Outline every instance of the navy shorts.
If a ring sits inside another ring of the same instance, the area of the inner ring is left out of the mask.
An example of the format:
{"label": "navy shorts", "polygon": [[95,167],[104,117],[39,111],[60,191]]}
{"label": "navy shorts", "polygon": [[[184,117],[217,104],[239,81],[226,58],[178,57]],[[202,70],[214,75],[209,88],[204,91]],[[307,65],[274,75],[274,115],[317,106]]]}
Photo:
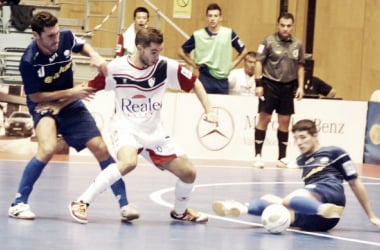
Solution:
{"label": "navy shorts", "polygon": [[[321,199],[321,203],[332,203],[341,206],[345,206],[346,200],[343,186],[340,180],[336,180],[335,178],[330,178],[318,182],[313,184],[306,185],[304,188],[318,195]],[[338,218],[331,219],[327,219],[322,217],[318,215],[310,215],[295,213],[295,221],[290,225],[293,227],[297,227],[309,231],[327,231],[333,228],[339,222]]]}
{"label": "navy shorts", "polygon": [[212,94],[228,94],[229,88],[228,83],[228,79],[217,79],[212,76],[209,72],[207,67],[205,66],[204,66],[199,69],[199,79],[202,83],[207,93]]}
{"label": "navy shorts", "polygon": [[[91,139],[98,136],[102,136],[96,124],[95,120],[82,101],[77,101],[63,108],[58,115],[52,116],[56,122],[58,134],[61,134],[64,139],[68,145],[74,148],[78,151],[80,151],[86,147],[86,143]],[[38,125],[39,120],[44,116],[30,109],[31,114],[32,114],[35,126]]]}
{"label": "navy shorts", "polygon": [[290,115],[294,114],[294,85],[297,81],[297,80],[285,83],[276,82],[266,78],[262,78],[262,80],[264,91],[264,96],[265,100],[263,101],[259,98],[259,103],[258,112],[264,112],[268,114],[272,114],[275,110],[277,114],[284,115]]}

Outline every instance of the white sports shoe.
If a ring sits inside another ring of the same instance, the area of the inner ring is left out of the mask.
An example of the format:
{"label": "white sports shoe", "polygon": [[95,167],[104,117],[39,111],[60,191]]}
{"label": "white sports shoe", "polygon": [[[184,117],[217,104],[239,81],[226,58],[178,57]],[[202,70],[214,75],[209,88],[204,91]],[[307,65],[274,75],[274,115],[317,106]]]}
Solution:
{"label": "white sports shoe", "polygon": [[141,216],[140,215],[135,206],[131,204],[129,204],[122,207],[121,210],[122,221],[130,221],[136,219],[137,219]]}
{"label": "white sports shoe", "polygon": [[256,156],[253,161],[253,166],[256,168],[264,168],[264,163],[260,155],[259,154],[257,155]]}
{"label": "white sports shoe", "polygon": [[293,161],[289,160],[289,159],[284,157],[277,161],[276,165],[278,168],[282,168],[297,169],[298,167],[298,165]]}
{"label": "white sports shoe", "polygon": [[177,214],[173,209],[170,214],[171,218],[175,219],[176,220],[193,222],[198,223],[207,223],[208,221],[208,216],[202,213],[200,213],[192,209],[187,208],[183,214]]}
{"label": "white sports shoe", "polygon": [[230,200],[226,201],[215,201],[212,205],[213,210],[217,215],[222,216],[230,216],[237,217],[244,214],[247,214],[248,210],[247,206],[243,204],[233,200]]}
{"label": "white sports shoe", "polygon": [[89,205],[89,204],[82,201],[72,201],[69,206],[70,214],[74,220],[80,223],[84,224],[88,223],[87,214],[87,209]]}
{"label": "white sports shoe", "polygon": [[8,211],[9,218],[10,217],[19,219],[32,220],[36,218],[36,216],[31,210],[29,204],[26,204],[21,202],[21,203],[16,204],[11,206]]}

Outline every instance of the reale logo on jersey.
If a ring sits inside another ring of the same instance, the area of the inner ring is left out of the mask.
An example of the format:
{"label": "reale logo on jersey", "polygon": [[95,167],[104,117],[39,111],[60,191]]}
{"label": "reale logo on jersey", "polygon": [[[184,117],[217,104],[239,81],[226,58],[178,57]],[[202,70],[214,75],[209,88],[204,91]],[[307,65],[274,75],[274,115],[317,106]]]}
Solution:
{"label": "reale logo on jersey", "polygon": [[154,102],[151,98],[147,98],[143,95],[135,95],[130,99],[126,98],[122,98],[122,107],[122,111],[126,111],[132,113],[143,113],[148,112],[159,111],[162,107],[162,103],[160,102]]}

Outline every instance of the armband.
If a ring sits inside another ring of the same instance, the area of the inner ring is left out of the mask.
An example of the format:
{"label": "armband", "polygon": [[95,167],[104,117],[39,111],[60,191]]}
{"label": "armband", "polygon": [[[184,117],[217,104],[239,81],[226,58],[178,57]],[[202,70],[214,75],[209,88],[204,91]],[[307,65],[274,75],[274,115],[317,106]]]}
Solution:
{"label": "armband", "polygon": [[257,78],[259,79],[255,79],[256,87],[263,87],[263,85],[262,78]]}

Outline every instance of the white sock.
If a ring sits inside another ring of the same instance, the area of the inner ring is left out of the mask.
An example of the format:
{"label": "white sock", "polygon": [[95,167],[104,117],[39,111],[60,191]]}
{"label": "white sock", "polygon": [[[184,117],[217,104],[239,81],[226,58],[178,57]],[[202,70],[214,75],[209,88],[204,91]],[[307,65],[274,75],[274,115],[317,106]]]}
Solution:
{"label": "white sock", "polygon": [[108,188],[115,182],[122,177],[118,168],[116,164],[114,163],[112,164],[111,164],[106,168],[98,174],[98,175],[93,182],[87,189],[77,200],[78,201],[82,201],[86,203],[91,203],[97,195],[101,194],[103,192]]}
{"label": "white sock", "polygon": [[191,194],[193,190],[193,187],[194,183],[185,183],[178,179],[176,183],[175,190],[175,196],[174,211],[178,214],[183,214],[187,208],[187,205]]}

